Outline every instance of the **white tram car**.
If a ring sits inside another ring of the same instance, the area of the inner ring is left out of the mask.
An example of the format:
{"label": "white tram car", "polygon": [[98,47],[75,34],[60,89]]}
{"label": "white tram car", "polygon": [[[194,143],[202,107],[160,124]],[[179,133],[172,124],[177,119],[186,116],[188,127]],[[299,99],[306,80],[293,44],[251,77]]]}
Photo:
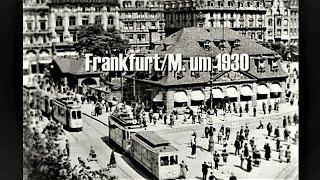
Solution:
{"label": "white tram car", "polygon": [[65,98],[60,98],[54,99],[51,101],[52,109],[52,118],[60,122],[67,128],[71,130],[82,130],[82,115],[80,107],[80,105],[75,102],[68,97],[63,97]]}
{"label": "white tram car", "polygon": [[128,113],[119,111],[120,112],[115,112],[109,116],[109,140],[114,143],[121,148],[124,152],[128,154],[137,162],[142,166],[151,174],[157,179],[174,179],[179,178],[180,174],[180,167],[178,163],[178,150],[174,147],[167,141],[163,139],[153,132],[151,131],[145,131],[145,128],[142,127]]}

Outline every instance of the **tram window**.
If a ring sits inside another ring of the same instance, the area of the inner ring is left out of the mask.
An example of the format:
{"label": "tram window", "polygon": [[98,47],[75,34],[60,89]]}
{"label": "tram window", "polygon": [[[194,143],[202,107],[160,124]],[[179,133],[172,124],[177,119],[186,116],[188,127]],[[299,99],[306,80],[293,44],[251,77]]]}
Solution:
{"label": "tram window", "polygon": [[66,118],[69,119],[70,119],[70,111],[66,111]]}
{"label": "tram window", "polygon": [[81,111],[77,111],[77,115],[78,119],[81,119]]}
{"label": "tram window", "polygon": [[169,164],[169,157],[167,156],[162,156],[164,157],[160,157],[160,165],[163,166],[168,166]]}
{"label": "tram window", "polygon": [[178,158],[177,160],[178,156],[177,155],[173,155],[171,156],[170,157],[170,165],[173,165],[178,164]]}
{"label": "tram window", "polygon": [[74,111],[72,111],[72,119],[76,119],[76,112]]}

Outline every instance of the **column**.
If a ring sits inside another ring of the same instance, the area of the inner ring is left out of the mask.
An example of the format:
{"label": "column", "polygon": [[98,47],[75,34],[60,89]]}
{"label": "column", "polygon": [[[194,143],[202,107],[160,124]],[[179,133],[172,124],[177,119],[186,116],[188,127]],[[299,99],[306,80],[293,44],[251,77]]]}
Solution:
{"label": "column", "polygon": [[165,103],[167,110],[167,114],[168,114],[172,113],[174,106],[174,91],[170,90],[166,90],[164,94],[165,95],[164,99],[165,99],[164,105]]}
{"label": "column", "polygon": [[253,96],[252,97],[252,106],[256,106],[257,104],[257,84],[255,81],[252,85]]}
{"label": "column", "polygon": [[63,31],[64,38],[67,37],[67,38],[63,40],[68,40],[69,38],[70,33],[69,35],[69,28],[68,30],[69,26],[69,21],[68,14],[69,13],[65,12],[63,17],[63,21],[64,33]]}
{"label": "column", "polygon": [[282,90],[280,98],[280,103],[285,103],[286,93],[285,95],[286,85],[286,81],[284,80],[280,82],[280,83]]}
{"label": "column", "polygon": [[37,32],[38,32],[39,28],[39,23],[38,25],[39,21],[38,14],[35,13],[34,16],[35,20],[34,18],[35,22],[34,20],[35,26],[35,27],[34,31]]}
{"label": "column", "polygon": [[[107,19],[107,15],[106,11],[103,11],[102,16],[102,26],[104,30],[107,30],[107,23],[108,25]],[[104,6],[103,9],[105,8]]]}
{"label": "column", "polygon": [[95,18],[92,11],[90,11],[89,20],[89,24],[94,24],[94,18]]}
{"label": "column", "polygon": [[77,20],[76,24],[79,26],[80,25],[82,25],[82,19],[80,6],[77,11]]}

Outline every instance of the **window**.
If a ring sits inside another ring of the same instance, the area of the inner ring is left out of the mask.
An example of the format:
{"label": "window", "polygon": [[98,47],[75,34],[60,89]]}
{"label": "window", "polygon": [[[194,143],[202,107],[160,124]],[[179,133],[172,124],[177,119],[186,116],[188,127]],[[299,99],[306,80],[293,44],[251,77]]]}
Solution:
{"label": "window", "polygon": [[70,16],[69,19],[69,26],[75,26],[76,24],[76,17],[74,16]]}
{"label": "window", "polygon": [[77,115],[78,119],[81,119],[81,111],[77,111]]}
{"label": "window", "polygon": [[272,19],[268,19],[268,26],[272,26]]}
{"label": "window", "polygon": [[61,26],[63,25],[62,21],[62,17],[60,16],[59,15],[56,19],[56,26],[60,27]]}
{"label": "window", "polygon": [[204,43],[204,48],[205,50],[209,50],[210,48],[210,44],[212,43],[208,40],[207,39]]}
{"label": "window", "polygon": [[156,14],[157,13],[152,12],[151,14],[150,12],[150,17],[153,18],[155,18]]}
{"label": "window", "polygon": [[288,11],[286,10],[284,10],[284,15],[288,16],[286,15],[288,15]]}
{"label": "window", "polygon": [[63,34],[62,33],[58,33],[57,35],[58,39],[59,42],[63,42],[64,41],[63,38]]}
{"label": "window", "polygon": [[30,44],[33,44],[33,37],[30,37]]}
{"label": "window", "polygon": [[43,41],[44,44],[48,42],[47,41],[46,36],[44,36],[42,37]]}
{"label": "window", "polygon": [[277,21],[277,26],[281,26],[281,18],[278,18]]}
{"label": "window", "polygon": [[95,24],[101,24],[102,20],[101,16],[96,16],[95,19]]}
{"label": "window", "polygon": [[239,41],[238,39],[234,41],[234,46],[236,47],[240,46],[240,39]]}
{"label": "window", "polygon": [[144,7],[144,2],[142,1],[136,1],[136,7],[140,8],[138,7]]}
{"label": "window", "polygon": [[170,157],[170,165],[173,165],[178,164],[178,156],[177,155],[173,155],[171,156]]}
{"label": "window", "polygon": [[86,26],[87,25],[89,24],[89,17],[85,16],[83,17],[82,18],[82,25]]}
{"label": "window", "polygon": [[72,41],[75,42],[77,41],[77,37],[76,33],[72,33],[71,35],[72,37]]}
{"label": "window", "polygon": [[281,29],[278,29],[277,32],[277,36],[281,36]]}
{"label": "window", "polygon": [[131,31],[133,28],[133,22],[128,22],[128,26]]}
{"label": "window", "polygon": [[143,22],[137,22],[137,29],[140,30],[145,29],[145,23]]}
{"label": "window", "polygon": [[72,119],[77,119],[76,112],[77,111],[72,111],[71,115],[72,113]]}
{"label": "window", "polygon": [[155,27],[156,25],[156,23],[155,22],[151,22],[151,27]]}
{"label": "window", "polygon": [[131,7],[131,1],[123,1],[123,7]]}
{"label": "window", "polygon": [[28,22],[27,25],[27,30],[31,31],[32,29],[32,22]]}
{"label": "window", "polygon": [[160,157],[160,166],[168,166],[169,164],[169,160],[168,156],[162,156],[164,157]]}
{"label": "window", "polygon": [[284,27],[285,26],[288,26],[288,20],[286,18],[283,22]]}
{"label": "window", "polygon": [[132,17],[132,13],[125,13],[125,17],[127,18],[131,18]]}
{"label": "window", "polygon": [[288,29],[284,29],[283,31],[283,35],[288,35]]}
{"label": "window", "polygon": [[138,18],[144,18],[144,13],[142,12],[138,12]]}
{"label": "window", "polygon": [[263,72],[265,68],[264,61],[265,60],[259,60],[258,65],[258,70],[261,72]]}
{"label": "window", "polygon": [[272,36],[272,30],[268,30],[268,35],[271,36]]}
{"label": "window", "polygon": [[108,19],[108,25],[113,25],[114,23],[114,17],[113,16],[109,16]]}
{"label": "window", "polygon": [[256,5],[258,7],[260,7],[260,2],[257,2]]}
{"label": "window", "polygon": [[146,41],[146,35],[144,34],[138,34],[137,37],[138,41],[142,42]]}
{"label": "window", "polygon": [[128,34],[126,35],[128,40],[130,41],[128,42],[133,42],[133,34]]}
{"label": "window", "polygon": [[44,21],[40,21],[40,30],[46,30],[46,22]]}

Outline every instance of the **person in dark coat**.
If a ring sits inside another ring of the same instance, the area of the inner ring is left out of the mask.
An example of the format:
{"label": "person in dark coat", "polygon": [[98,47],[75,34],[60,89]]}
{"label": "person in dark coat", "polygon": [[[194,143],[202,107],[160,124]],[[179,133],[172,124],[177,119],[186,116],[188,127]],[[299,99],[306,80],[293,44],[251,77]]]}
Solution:
{"label": "person in dark coat", "polygon": [[116,163],[114,152],[114,150],[112,150],[109,163],[110,166],[114,166]]}
{"label": "person in dark coat", "polygon": [[250,172],[251,172],[252,168],[252,164],[251,166],[252,162],[251,156],[250,155],[247,159],[247,171]]}
{"label": "person in dark coat", "polygon": [[275,130],[274,132],[275,138],[279,138],[280,136],[280,134],[279,125]]}
{"label": "person in dark coat", "polygon": [[266,103],[264,102],[263,101],[262,106],[264,114],[266,114]]}
{"label": "person in dark coat", "polygon": [[245,143],[244,148],[244,157],[248,157],[249,155],[248,145],[249,144]]}
{"label": "person in dark coat", "polygon": [[217,179],[213,174],[213,172],[211,172],[209,178],[209,180],[217,180]]}
{"label": "person in dark coat", "polygon": [[207,179],[208,167],[208,166],[205,161],[202,165],[202,168],[203,178],[201,179],[206,180]]}
{"label": "person in dark coat", "polygon": [[286,128],[287,123],[286,116],[284,116],[283,121],[283,128]]}
{"label": "person in dark coat", "polygon": [[227,154],[226,150],[225,148],[221,154],[222,158],[224,163],[227,163],[227,159],[228,153]]}
{"label": "person in dark coat", "polygon": [[226,127],[225,134],[226,141],[227,140],[229,140],[230,134],[230,127]]}
{"label": "person in dark coat", "polygon": [[241,106],[240,105],[239,112],[240,117],[242,117],[242,113],[243,111]]}
{"label": "person in dark coat", "polygon": [[197,157],[195,156],[196,154],[196,143],[193,141],[191,141],[191,156],[193,157]]}
{"label": "person in dark coat", "polygon": [[240,144],[240,148],[244,147],[243,146],[243,143],[245,139],[244,135],[242,134],[240,134],[239,137]]}
{"label": "person in dark coat", "polygon": [[216,107],[214,107],[214,113],[216,117],[218,112],[218,111]]}
{"label": "person in dark coat", "polygon": [[256,107],[253,107],[253,117],[256,117],[256,111],[257,113]]}
{"label": "person in dark coat", "polygon": [[268,143],[267,142],[264,146],[265,154],[265,159],[269,161],[269,160],[271,157],[271,149]]}
{"label": "person in dark coat", "polygon": [[249,133],[249,129],[247,125],[246,126],[246,127],[244,131],[245,133],[245,139],[248,140]]}
{"label": "person in dark coat", "polygon": [[241,161],[240,166],[242,170],[243,168],[244,154],[244,151],[242,151],[240,155],[240,163]]}
{"label": "person in dark coat", "polygon": [[269,135],[270,137],[272,130],[272,126],[270,122],[267,124],[268,137]]}
{"label": "person in dark coat", "polygon": [[294,125],[298,124],[298,116],[296,112],[293,117],[293,122],[296,124]]}
{"label": "person in dark coat", "polygon": [[239,154],[239,152],[241,145],[240,147],[240,142],[237,138],[234,144],[235,148],[235,155]]}
{"label": "person in dark coat", "polygon": [[256,128],[259,129],[261,129],[259,128],[263,129],[263,125],[261,120],[260,119],[260,123],[258,127]]}
{"label": "person in dark coat", "polygon": [[216,150],[213,156],[215,157],[213,158],[214,160],[215,167],[214,167],[217,171],[218,169],[220,158],[219,159],[220,156],[217,152]]}
{"label": "person in dark coat", "polygon": [[208,126],[206,126],[205,129],[205,137],[208,138],[209,134],[209,130],[210,130]]}
{"label": "person in dark coat", "polygon": [[246,102],[245,107],[245,112],[248,113],[249,111],[249,106],[248,102]]}
{"label": "person in dark coat", "polygon": [[235,113],[239,112],[237,110],[236,104],[234,103],[233,103],[233,108]]}
{"label": "person in dark coat", "polygon": [[291,126],[291,119],[289,115],[287,117],[287,122],[288,126]]}
{"label": "person in dark coat", "polygon": [[290,135],[290,131],[286,128],[285,127],[284,134],[284,140],[287,141],[288,141],[289,135]]}
{"label": "person in dark coat", "polygon": [[277,138],[276,143],[276,149],[278,153],[280,150],[280,140],[281,139]]}
{"label": "person in dark coat", "polygon": [[67,156],[70,156],[70,145],[68,139],[66,139],[66,143],[65,147]]}
{"label": "person in dark coat", "polygon": [[271,113],[272,107],[270,103],[268,106],[268,111],[270,115]]}

